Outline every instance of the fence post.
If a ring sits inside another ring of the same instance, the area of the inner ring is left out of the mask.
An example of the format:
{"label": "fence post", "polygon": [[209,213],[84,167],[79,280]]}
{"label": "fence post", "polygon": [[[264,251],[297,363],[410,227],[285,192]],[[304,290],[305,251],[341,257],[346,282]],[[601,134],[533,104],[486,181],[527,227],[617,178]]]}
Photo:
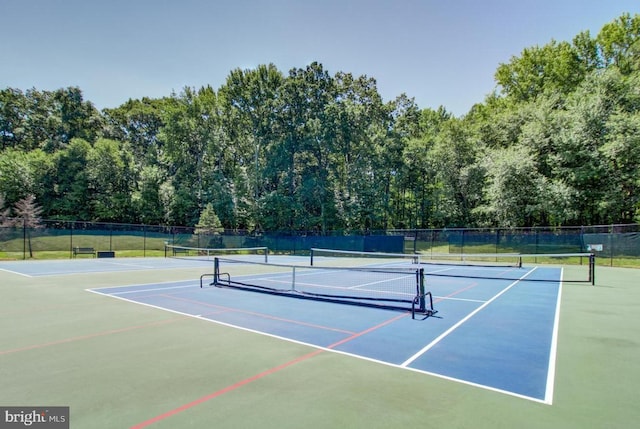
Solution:
{"label": "fence post", "polygon": [[430,232],[431,232],[430,237],[430,243],[431,257],[433,257],[434,249],[433,250],[435,238],[435,230],[432,228]]}
{"label": "fence post", "polygon": [[465,253],[465,237],[466,229],[462,229],[461,240],[461,249],[460,253],[463,254]]}
{"label": "fence post", "polygon": [[613,258],[614,253],[614,225],[612,224],[609,231],[609,239],[610,259],[610,265],[612,268],[614,257]]}
{"label": "fence post", "polygon": [[76,224],[72,221],[70,221],[70,226],[71,224],[70,231],[70,243],[69,254],[70,260],[73,256],[73,234],[74,224]]}
{"label": "fence post", "polygon": [[23,260],[27,259],[26,258],[26,248],[27,244],[26,227],[26,218],[23,218]]}

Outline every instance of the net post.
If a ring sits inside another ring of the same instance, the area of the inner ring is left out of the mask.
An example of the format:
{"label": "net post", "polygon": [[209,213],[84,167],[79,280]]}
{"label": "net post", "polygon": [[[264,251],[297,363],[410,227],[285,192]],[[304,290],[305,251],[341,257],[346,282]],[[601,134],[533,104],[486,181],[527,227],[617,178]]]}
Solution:
{"label": "net post", "polygon": [[424,268],[421,268],[417,270],[419,290],[419,311],[423,313],[426,309],[425,296],[425,283]]}
{"label": "net post", "polygon": [[310,266],[313,266],[314,252],[314,248],[311,248],[310,251]]}
{"label": "net post", "polygon": [[265,257],[265,263],[268,263],[268,257],[269,251],[268,247],[264,247]]}
{"label": "net post", "polygon": [[292,276],[291,291],[296,291],[296,268],[294,265],[292,268]]}
{"label": "net post", "polygon": [[429,297],[429,310],[425,309],[425,313],[427,313],[431,316],[438,312],[434,310],[433,303],[433,296],[431,292],[427,292],[427,293]]}
{"label": "net post", "polygon": [[220,258],[216,257],[214,259],[214,266],[213,281],[213,285],[216,286],[218,285],[219,279],[220,270],[219,265],[219,259]]}
{"label": "net post", "polygon": [[595,253],[591,253],[589,257],[589,280],[591,281],[591,285],[595,287],[595,257],[596,259]]}

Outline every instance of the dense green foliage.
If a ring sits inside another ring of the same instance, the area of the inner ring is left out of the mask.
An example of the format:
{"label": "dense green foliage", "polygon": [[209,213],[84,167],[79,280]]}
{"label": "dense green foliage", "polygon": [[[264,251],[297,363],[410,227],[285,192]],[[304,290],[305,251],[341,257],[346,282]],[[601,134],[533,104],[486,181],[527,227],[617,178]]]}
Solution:
{"label": "dense green foliage", "polygon": [[625,15],[606,25],[595,38],[585,31],[572,40],[531,47],[496,69],[496,91],[462,117],[455,117],[443,109],[421,109],[405,94],[385,104],[372,78],[341,72],[331,75],[319,62],[283,73],[273,65],[262,65],[252,70],[232,70],[222,88],[188,88],[161,99],[130,100],[117,108],[97,111],[77,87],[47,91],[7,88],[0,91],[0,192],[9,208],[32,193],[46,218],[195,226],[206,207],[208,219],[216,216],[225,228],[276,230],[351,230],[464,226],[525,226],[640,222],[640,16]]}

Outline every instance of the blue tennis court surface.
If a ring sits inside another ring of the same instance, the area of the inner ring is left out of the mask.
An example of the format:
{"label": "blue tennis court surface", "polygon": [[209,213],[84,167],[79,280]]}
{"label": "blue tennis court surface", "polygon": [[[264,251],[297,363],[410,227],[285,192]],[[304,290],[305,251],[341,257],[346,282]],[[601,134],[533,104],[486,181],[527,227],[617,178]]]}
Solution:
{"label": "blue tennis court surface", "polygon": [[[431,317],[412,320],[410,312],[405,312],[299,299],[206,285],[201,289],[199,277],[188,281],[127,285],[89,290],[95,293],[276,337],[413,371],[418,375],[429,374],[544,403],[552,403],[557,324],[561,289],[561,269],[551,267],[495,268],[472,268],[481,271],[486,278],[470,273],[471,277],[444,277],[436,275],[448,270],[455,275],[463,268],[426,267],[427,290],[432,291],[437,314]],[[209,266],[210,262],[158,258],[118,259],[104,260],[91,259],[28,263],[1,263],[0,269],[35,276],[89,272],[187,268]],[[274,257],[270,261],[293,261],[294,257]],[[508,270],[508,279],[499,279]]]}
{"label": "blue tennis court surface", "polygon": [[39,277],[55,275],[80,274],[85,273],[130,271],[139,270],[176,269],[194,267],[201,267],[204,262],[195,260],[182,260],[167,258],[107,258],[103,259],[87,258],[82,259],[60,260],[22,261],[0,262],[0,270],[30,277]]}

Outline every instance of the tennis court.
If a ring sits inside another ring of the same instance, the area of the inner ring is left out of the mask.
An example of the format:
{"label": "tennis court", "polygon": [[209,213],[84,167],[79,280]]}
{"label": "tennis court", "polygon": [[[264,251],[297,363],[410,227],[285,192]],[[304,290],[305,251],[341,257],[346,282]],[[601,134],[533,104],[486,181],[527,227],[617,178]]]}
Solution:
{"label": "tennis court", "polygon": [[[585,280],[585,266],[519,265],[416,264],[412,261],[365,261],[366,271],[354,272],[343,267],[345,258],[317,257],[312,269],[307,258],[270,255],[267,266],[261,256],[235,256],[232,262],[221,259],[217,278],[212,257],[187,257],[176,258],[129,258],[0,263],[3,341],[0,353],[3,405],[70,405],[72,427],[247,427],[258,424],[263,427],[393,427],[406,424],[436,424],[443,427],[593,427],[622,427],[640,417],[631,400],[640,375],[633,362],[639,352],[636,334],[639,319],[632,307],[640,303],[637,271],[599,267],[595,287]],[[396,300],[406,289],[394,290],[379,275],[393,275],[392,285],[406,277],[412,285],[416,266],[424,269],[424,282],[436,311],[411,315],[412,298]],[[337,302],[335,296],[344,297],[344,289],[373,299],[374,306]],[[262,294],[232,287],[224,279],[244,285],[270,285]],[[302,288],[316,295],[319,285],[330,300],[296,296]],[[382,291],[407,308],[390,308]],[[293,296],[280,296],[281,288],[297,290]]]}

